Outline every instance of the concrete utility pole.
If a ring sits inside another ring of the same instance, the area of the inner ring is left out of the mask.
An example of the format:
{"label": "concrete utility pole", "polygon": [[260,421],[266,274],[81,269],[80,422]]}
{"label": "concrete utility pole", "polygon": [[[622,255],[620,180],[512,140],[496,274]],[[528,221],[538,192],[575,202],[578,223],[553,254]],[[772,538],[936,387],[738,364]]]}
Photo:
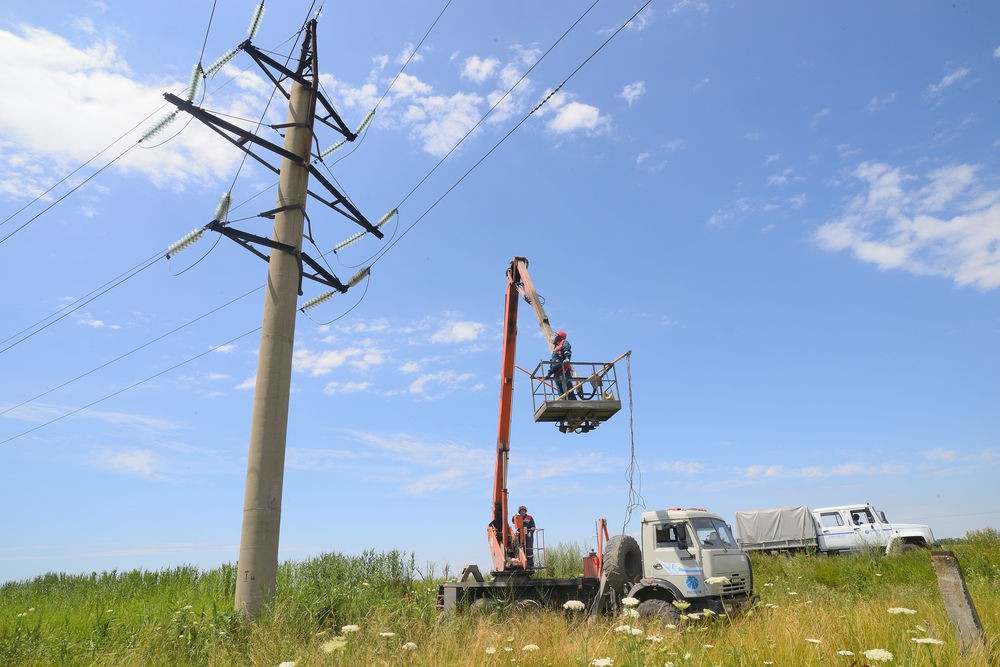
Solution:
{"label": "concrete utility pole", "polygon": [[[301,276],[300,261],[297,256],[281,249],[271,249],[249,446],[248,464],[234,609],[254,619],[274,598],[278,557],[280,519],[296,308]],[[303,159],[300,164],[284,156],[281,162],[274,232],[275,241],[301,250],[315,104],[311,89],[295,80],[291,86],[284,148]]]}

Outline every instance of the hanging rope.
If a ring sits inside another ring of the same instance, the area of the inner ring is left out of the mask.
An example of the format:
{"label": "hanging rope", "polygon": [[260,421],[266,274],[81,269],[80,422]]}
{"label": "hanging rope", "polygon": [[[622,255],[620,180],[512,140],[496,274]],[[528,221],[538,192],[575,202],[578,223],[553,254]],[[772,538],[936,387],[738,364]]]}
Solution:
{"label": "hanging rope", "polygon": [[622,534],[625,534],[626,529],[636,508],[646,506],[641,494],[641,472],[635,454],[632,381],[631,374],[631,350],[627,355],[626,361],[628,385],[628,394],[630,441],[630,460],[626,473],[629,488],[628,498],[622,530]]}

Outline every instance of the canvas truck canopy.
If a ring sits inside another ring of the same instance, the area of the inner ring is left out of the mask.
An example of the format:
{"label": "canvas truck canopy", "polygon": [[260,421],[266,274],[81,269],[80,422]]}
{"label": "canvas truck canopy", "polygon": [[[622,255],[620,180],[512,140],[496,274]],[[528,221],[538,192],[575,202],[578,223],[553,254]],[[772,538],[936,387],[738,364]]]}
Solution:
{"label": "canvas truck canopy", "polygon": [[792,546],[815,541],[817,535],[815,525],[809,508],[804,505],[736,512],[736,527],[740,544],[744,546],[755,545]]}

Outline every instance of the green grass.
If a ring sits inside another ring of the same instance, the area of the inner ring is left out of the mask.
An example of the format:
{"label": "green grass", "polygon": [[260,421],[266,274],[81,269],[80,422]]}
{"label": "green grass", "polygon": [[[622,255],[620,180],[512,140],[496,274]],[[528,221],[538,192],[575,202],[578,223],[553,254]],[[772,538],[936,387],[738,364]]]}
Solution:
{"label": "green grass", "polygon": [[[643,633],[632,635],[624,618],[607,617],[590,624],[580,615],[562,611],[533,612],[509,607],[493,613],[440,616],[433,607],[439,578],[432,571],[420,573],[411,556],[400,553],[327,554],[304,562],[285,563],[279,568],[276,603],[254,624],[232,612],[235,570],[231,564],[208,572],[187,566],[160,571],[109,572],[78,576],[53,574],[0,586],[0,665],[277,665],[288,660],[302,665],[511,665],[590,665],[595,659],[612,658],[615,665],[848,665],[881,664],[864,659],[863,651],[878,648],[892,652],[895,665],[1000,665],[1000,534],[986,529],[948,546],[960,561],[988,638],[984,652],[962,657],[944,610],[927,552],[914,552],[886,558],[875,554],[835,557],[754,555],[755,582],[763,603],[747,616],[683,622],[675,628],[633,622]],[[546,576],[578,576],[580,545],[560,545],[548,551]],[[944,644],[918,644],[913,638],[935,638]],[[889,608],[905,608],[916,613],[888,613]]]}

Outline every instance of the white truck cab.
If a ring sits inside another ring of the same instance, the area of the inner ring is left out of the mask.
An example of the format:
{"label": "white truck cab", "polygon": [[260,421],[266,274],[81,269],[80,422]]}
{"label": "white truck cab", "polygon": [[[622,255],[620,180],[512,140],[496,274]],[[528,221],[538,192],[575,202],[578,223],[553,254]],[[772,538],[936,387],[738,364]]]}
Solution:
{"label": "white truck cab", "polygon": [[869,503],[865,504],[836,506],[813,509],[812,513],[817,525],[817,537],[820,550],[826,552],[858,551],[874,547],[883,549],[887,554],[895,550],[928,546],[935,542],[930,526],[914,524],[890,523],[883,512],[878,511]]}
{"label": "white truck cab", "polygon": [[641,577],[631,585],[626,594],[639,600],[638,612],[644,617],[655,616],[667,621],[674,621],[680,615],[673,601],[690,603],[689,613],[698,613],[708,609],[715,613],[724,614],[754,602],[752,569],[749,557],[738,544],[730,528],[720,516],[699,508],[646,511],[642,516]]}

